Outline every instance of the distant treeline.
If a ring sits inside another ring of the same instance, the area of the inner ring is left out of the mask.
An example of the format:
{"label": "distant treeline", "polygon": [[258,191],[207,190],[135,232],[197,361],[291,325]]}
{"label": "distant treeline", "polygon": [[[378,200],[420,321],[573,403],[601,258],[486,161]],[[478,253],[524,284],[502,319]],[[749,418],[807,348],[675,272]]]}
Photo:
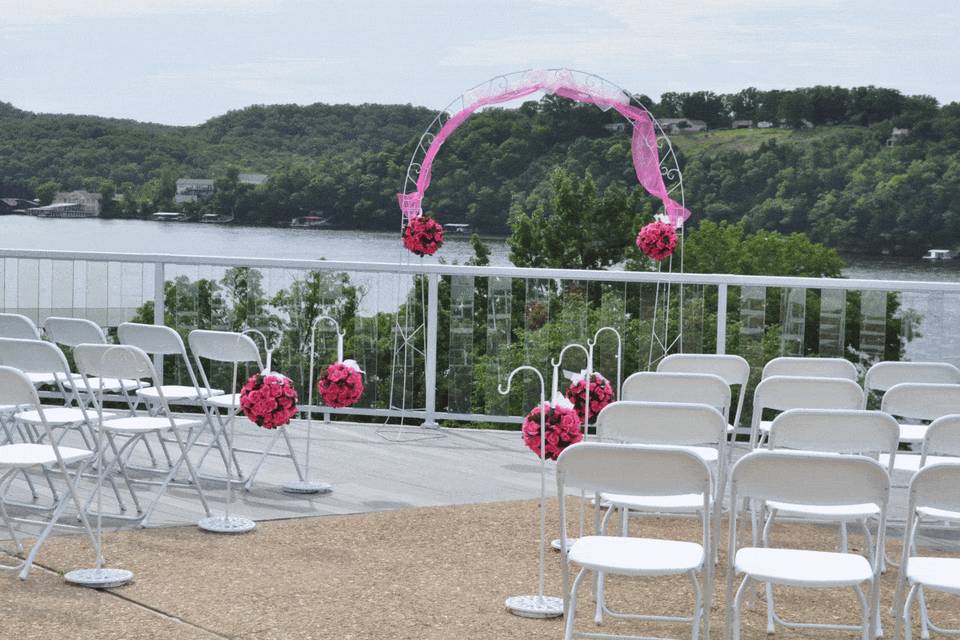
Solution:
{"label": "distant treeline", "polygon": [[[815,87],[788,91],[746,89],[735,94],[667,93],[657,103],[644,96],[636,97],[658,117],[683,117],[706,121],[711,131],[673,135],[683,171],[687,204],[697,219],[746,221],[748,230],[799,231],[840,250],[868,253],[918,254],[934,245],[950,247],[960,243],[960,104],[941,106],[929,96],[906,96],[893,89]],[[88,116],[33,114],[0,102],[0,196],[49,198],[58,189],[87,188],[105,193],[104,215],[136,217],[174,208],[175,179],[182,177],[216,177],[217,195],[190,207],[189,213],[230,215],[243,224],[280,224],[316,211],[341,228],[396,229],[400,221],[395,199],[416,140],[434,115],[429,109],[407,105],[294,105],[254,106],[229,113],[193,127],[176,127]],[[590,175],[600,191],[613,186],[636,191],[628,134],[604,129],[620,116],[549,96],[514,109],[491,109],[475,115],[446,144],[436,164],[424,210],[445,222],[467,222],[483,233],[507,233],[511,208],[530,210],[549,198],[551,170],[560,167],[573,175]],[[788,128],[721,130],[735,120],[765,121]],[[258,187],[237,182],[237,171],[268,173],[271,179]],[[652,215],[657,203],[638,193],[637,214]],[[893,128],[910,130],[892,137]]]}

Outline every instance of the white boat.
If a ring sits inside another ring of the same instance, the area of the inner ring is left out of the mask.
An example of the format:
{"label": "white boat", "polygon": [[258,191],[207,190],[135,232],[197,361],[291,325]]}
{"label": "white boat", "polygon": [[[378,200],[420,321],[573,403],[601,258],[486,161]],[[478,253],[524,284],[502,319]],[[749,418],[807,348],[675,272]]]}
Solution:
{"label": "white boat", "polygon": [[470,229],[470,225],[465,223],[449,223],[444,225],[444,227],[452,232],[457,233],[467,233]]}
{"label": "white boat", "polygon": [[947,249],[930,249],[922,258],[925,260],[937,261],[946,260],[950,260],[954,257],[951,251]]}
{"label": "white boat", "polygon": [[152,214],[152,219],[167,222],[181,222],[186,221],[188,217],[186,214],[179,212],[166,212],[160,211]]}
{"label": "white boat", "polygon": [[320,216],[313,215],[309,215],[292,219],[290,223],[290,227],[295,228],[323,228],[329,226],[328,219]]}

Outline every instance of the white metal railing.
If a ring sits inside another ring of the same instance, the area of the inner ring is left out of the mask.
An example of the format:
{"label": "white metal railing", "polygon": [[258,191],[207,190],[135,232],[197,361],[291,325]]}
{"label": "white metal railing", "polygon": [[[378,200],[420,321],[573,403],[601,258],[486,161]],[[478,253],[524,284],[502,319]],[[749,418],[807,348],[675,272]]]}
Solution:
{"label": "white metal railing", "polygon": [[[393,406],[358,407],[341,410],[318,407],[320,411],[358,415],[413,418],[434,426],[438,419],[477,421],[516,422],[519,418],[473,411],[442,411],[437,407],[438,345],[438,326],[441,308],[439,291],[442,278],[502,278],[531,281],[572,281],[613,285],[652,285],[666,283],[716,290],[715,327],[700,326],[701,331],[713,330],[717,353],[724,353],[728,339],[728,310],[731,287],[747,288],[879,292],[907,292],[938,297],[960,295],[960,282],[943,282],[756,276],[708,274],[518,268],[502,266],[485,267],[419,263],[351,262],[314,260],[237,257],[0,249],[0,310],[36,309],[39,316],[44,308],[59,309],[44,287],[73,292],[80,287],[77,280],[65,282],[77,274],[71,264],[99,265],[93,278],[110,280],[111,266],[139,265],[140,287],[131,294],[134,301],[153,303],[153,322],[162,323],[165,317],[165,284],[175,271],[188,267],[197,271],[245,267],[273,272],[306,272],[365,274],[384,276],[423,277],[427,283],[423,315],[423,407],[400,410]],[[63,305],[75,315],[83,315],[83,305]],[[52,303],[46,308],[39,301],[48,297]],[[22,301],[38,300],[35,307]]]}

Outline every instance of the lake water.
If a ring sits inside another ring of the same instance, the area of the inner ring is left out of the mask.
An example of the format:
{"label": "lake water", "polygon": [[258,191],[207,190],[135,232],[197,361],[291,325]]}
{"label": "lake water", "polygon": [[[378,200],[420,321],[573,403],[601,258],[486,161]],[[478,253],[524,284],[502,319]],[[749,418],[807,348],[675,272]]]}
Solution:
{"label": "lake water", "polygon": [[[399,241],[399,233],[292,229],[97,219],[42,219],[26,216],[1,216],[0,221],[0,248],[39,249],[202,255],[273,257],[354,261],[402,262],[408,255]],[[907,350],[910,359],[944,359],[960,364],[960,332],[956,326],[960,313],[960,295],[905,293],[902,307],[912,309],[923,317],[922,336],[916,337]],[[960,260],[933,262],[916,259],[847,257],[846,277],[892,280],[960,281]],[[463,263],[473,255],[467,236],[450,234],[441,252],[444,261]],[[504,239],[487,239],[493,265],[509,265],[509,252]],[[366,300],[383,310],[395,304],[396,296],[386,292],[381,287],[371,286],[380,298]],[[427,261],[436,263],[437,257],[428,257]]]}

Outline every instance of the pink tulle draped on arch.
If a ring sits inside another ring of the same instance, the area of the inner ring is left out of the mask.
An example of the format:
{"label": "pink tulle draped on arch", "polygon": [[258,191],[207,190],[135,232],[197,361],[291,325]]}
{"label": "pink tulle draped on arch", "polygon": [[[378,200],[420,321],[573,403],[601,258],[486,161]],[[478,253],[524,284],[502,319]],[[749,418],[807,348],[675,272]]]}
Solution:
{"label": "pink tulle draped on arch", "polygon": [[593,104],[605,110],[613,108],[632,124],[632,156],[638,181],[647,192],[661,200],[667,220],[675,226],[679,226],[690,217],[690,212],[670,196],[662,176],[655,126],[649,113],[642,108],[631,105],[627,94],[607,95],[595,88],[578,84],[571,74],[562,72],[547,80],[546,74],[529,74],[530,81],[522,86],[512,88],[478,98],[450,117],[433,139],[421,162],[414,191],[398,194],[398,200],[401,210],[407,219],[422,216],[422,201],[431,181],[432,165],[442,145],[474,112],[485,106],[512,101],[539,92],[557,95],[577,102]]}

